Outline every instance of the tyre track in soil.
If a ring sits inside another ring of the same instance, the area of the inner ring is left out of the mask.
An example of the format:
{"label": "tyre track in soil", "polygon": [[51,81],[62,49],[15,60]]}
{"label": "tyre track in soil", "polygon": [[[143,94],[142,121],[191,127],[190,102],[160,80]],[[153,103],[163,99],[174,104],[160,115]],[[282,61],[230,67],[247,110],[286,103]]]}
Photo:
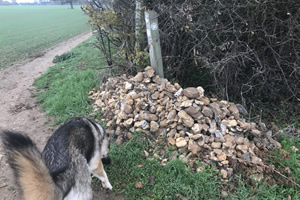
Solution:
{"label": "tyre track in soil", "polygon": [[[26,133],[36,144],[39,150],[42,150],[45,145],[47,140],[56,128],[45,124],[53,119],[44,115],[46,114],[41,110],[40,105],[36,103],[36,99],[32,96],[35,92],[35,87],[32,85],[35,79],[45,72],[50,67],[54,65],[52,61],[55,56],[69,51],[90,37],[93,33],[84,33],[61,43],[45,51],[43,55],[25,64],[19,64],[0,70],[0,132],[3,130],[12,130]],[[7,162],[1,141],[0,144],[0,199],[7,200],[17,200],[21,199],[19,188],[15,185],[13,174]],[[101,189],[100,191],[94,192],[94,199],[123,199],[121,198],[115,198],[114,195]]]}

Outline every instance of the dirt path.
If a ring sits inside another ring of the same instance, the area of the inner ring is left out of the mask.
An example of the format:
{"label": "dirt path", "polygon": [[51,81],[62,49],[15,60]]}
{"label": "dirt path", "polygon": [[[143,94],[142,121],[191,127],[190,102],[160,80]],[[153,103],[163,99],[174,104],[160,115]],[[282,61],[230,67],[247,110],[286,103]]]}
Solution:
{"label": "dirt path", "polygon": [[[57,127],[49,127],[47,124],[51,119],[45,115],[36,101],[32,96],[35,89],[32,85],[35,79],[45,72],[49,67],[53,65],[52,60],[56,55],[60,55],[70,50],[93,35],[90,33],[85,33],[70,39],[46,51],[44,55],[24,65],[19,64],[0,71],[0,130],[13,130],[23,132],[29,135],[41,151],[46,143],[47,139]],[[19,188],[15,185],[12,172],[7,163],[3,150],[1,142],[0,143],[0,199],[11,200],[20,200]],[[99,191],[95,193],[96,199],[115,199],[108,194],[104,191]]]}

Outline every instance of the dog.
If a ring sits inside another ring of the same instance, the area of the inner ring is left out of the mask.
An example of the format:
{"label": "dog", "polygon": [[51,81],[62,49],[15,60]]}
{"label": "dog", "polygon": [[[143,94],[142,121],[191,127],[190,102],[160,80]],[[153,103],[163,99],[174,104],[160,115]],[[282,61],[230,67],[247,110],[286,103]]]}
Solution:
{"label": "dog", "polygon": [[107,165],[110,161],[108,154],[109,150],[109,141],[102,126],[86,118],[77,117],[66,121],[61,127],[57,129],[49,139],[42,153],[37,148],[31,139],[27,136],[17,132],[5,131],[2,134],[2,140],[6,153],[8,157],[8,161],[15,175],[16,181],[20,187],[25,200],[58,200],[62,199],[67,200],[88,200],[93,198],[91,184],[92,179],[91,174],[100,179],[104,188],[112,190],[112,187],[104,170],[103,163]]}

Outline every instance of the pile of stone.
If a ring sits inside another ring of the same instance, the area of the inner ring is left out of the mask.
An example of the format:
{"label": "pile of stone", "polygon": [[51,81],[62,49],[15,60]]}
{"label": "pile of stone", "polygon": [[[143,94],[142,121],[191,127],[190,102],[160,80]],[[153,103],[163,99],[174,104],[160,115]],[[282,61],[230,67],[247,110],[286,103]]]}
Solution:
{"label": "pile of stone", "polygon": [[[125,75],[109,78],[107,82],[100,87],[100,89],[95,89],[90,92],[89,96],[94,102],[94,110],[98,112],[99,108],[104,114],[104,120],[106,124],[108,133],[117,137],[116,141],[119,145],[125,140],[131,137],[134,131],[139,131],[157,138],[164,138],[166,143],[166,149],[171,146],[176,150],[182,150],[186,159],[204,152],[207,154],[202,158],[207,162],[218,162],[224,178],[226,178],[229,167],[229,158],[243,160],[253,163],[262,164],[262,159],[258,157],[256,152],[265,148],[280,147],[279,143],[272,139],[272,131],[266,129],[265,125],[261,123],[248,122],[242,117],[247,114],[246,109],[241,105],[222,100],[220,101],[215,98],[209,98],[204,95],[204,91],[202,87],[191,87],[184,89],[177,83],[173,84],[155,74],[155,70],[151,67],[147,67],[144,72],[140,72],[134,77],[129,77]],[[156,156],[164,158],[164,162],[172,158],[165,158],[165,155],[160,155],[156,151]]]}

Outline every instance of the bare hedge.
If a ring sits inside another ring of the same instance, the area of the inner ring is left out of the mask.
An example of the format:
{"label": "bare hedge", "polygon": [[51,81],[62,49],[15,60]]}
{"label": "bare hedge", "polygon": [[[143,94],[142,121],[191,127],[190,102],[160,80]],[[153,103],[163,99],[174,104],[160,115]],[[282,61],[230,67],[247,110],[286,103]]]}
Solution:
{"label": "bare hedge", "polygon": [[[155,10],[159,15],[159,24],[165,76],[170,80],[176,80],[185,86],[200,85],[208,90],[216,92],[224,99],[241,100],[244,105],[257,100],[264,102],[273,101],[300,101],[300,0],[218,0],[214,1],[208,0],[144,0],[144,8]],[[114,0],[111,5],[122,24],[124,31],[130,32],[127,38],[123,37],[119,42],[121,48],[129,48],[128,52],[135,54],[134,43],[134,18],[135,1]],[[131,57],[126,53],[126,58],[129,62]],[[92,2],[102,2],[99,0],[93,0]]]}
{"label": "bare hedge", "polygon": [[[161,31],[161,40],[164,59],[165,72],[169,79],[174,78],[183,83],[199,71],[199,78],[193,77],[193,84],[214,88],[225,98],[239,98],[246,104],[248,97],[257,97],[263,100],[300,100],[300,0],[267,0],[263,1],[249,0],[220,0],[216,1],[204,0],[145,0],[146,7],[159,12],[159,27]],[[212,80],[210,85],[205,85],[202,80]]]}

